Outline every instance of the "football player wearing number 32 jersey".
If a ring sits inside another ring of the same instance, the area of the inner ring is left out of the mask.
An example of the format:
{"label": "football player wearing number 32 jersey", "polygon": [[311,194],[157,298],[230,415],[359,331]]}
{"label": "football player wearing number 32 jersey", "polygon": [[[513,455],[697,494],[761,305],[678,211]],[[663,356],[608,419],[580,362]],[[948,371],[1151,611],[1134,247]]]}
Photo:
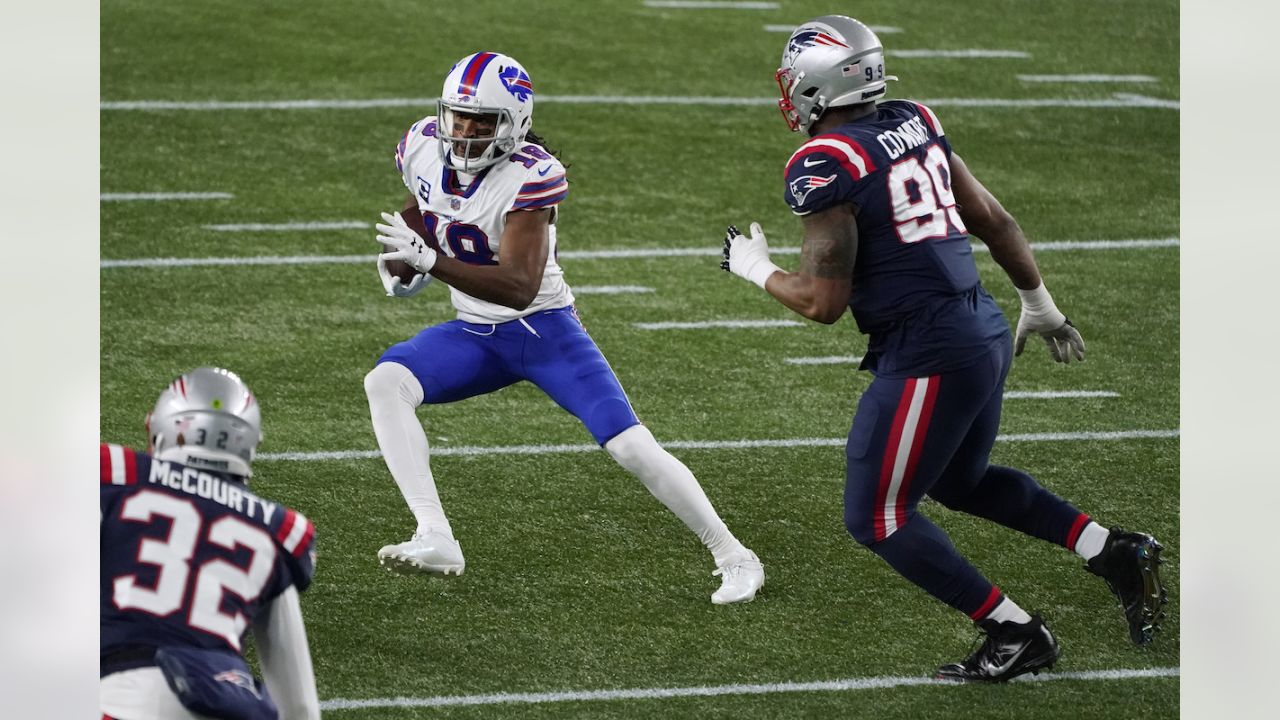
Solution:
{"label": "football player wearing number 32 jersey", "polygon": [[[301,513],[253,493],[248,486],[254,452],[261,438],[260,411],[255,397],[237,375],[221,368],[201,367],[180,375],[162,392],[147,419],[148,449],[145,453],[108,443],[100,447],[101,550],[100,705],[103,720],[179,720],[211,717],[311,719],[321,715],[299,598],[312,581],[315,567],[315,530]],[[245,636],[251,628],[266,686],[254,678],[243,657]]]}
{"label": "football player wearing number 32 jersey", "polygon": [[[428,439],[414,411],[421,404],[447,403],[491,392],[524,380],[534,384],[584,424],[596,442],[693,531],[712,555],[722,580],[711,601],[722,604],[750,601],[765,581],[761,562],[725,526],[689,469],[661,447],[636,415],[615,374],[577,318],[573,295],[556,260],[556,217],[568,190],[565,168],[530,130],[535,91],[527,71],[510,56],[481,51],[461,59],[447,74],[436,113],[413,124],[396,148],[396,164],[409,195],[401,215],[384,213],[377,240],[391,249],[378,257],[378,269],[388,296],[412,297],[435,278],[448,285],[458,319],[429,327],[387,350],[364,380],[373,426],[384,460],[416,519],[417,529],[409,540],[380,548],[378,561],[393,572],[461,575],[466,562],[444,513],[430,468]],[[407,280],[387,267],[390,261],[407,263],[417,273]],[[413,228],[420,216],[425,237]]]}
{"label": "football player wearing number 32 jersey", "polygon": [[[1001,681],[1052,666],[1060,652],[1042,617],[1029,615],[984,578],[952,545],[946,534],[916,509],[926,493],[948,508],[976,515],[1077,552],[1121,600],[1133,643],[1149,644],[1163,616],[1165,595],[1158,573],[1160,545],[1149,535],[1103,528],[1021,471],[988,463],[999,425],[1004,384],[1012,360],[1032,334],[1042,338],[1056,362],[1083,361],[1085,348],[1079,332],[1054,305],[1019,225],[955,155],[936,114],[923,104],[902,100],[879,101],[887,90],[883,47],[873,32],[857,20],[833,14],[800,25],[789,37],[776,78],[783,96],[779,103],[789,128],[810,135],[787,163],[784,198],[804,224],[800,270],[785,273],[770,261],[763,231],[752,223],[750,238],[729,227],[721,268],[753,282],[799,315],[833,324],[850,308],[860,330],[871,337],[862,365],[875,377],[860,399],[846,446],[845,524],[850,534],[910,581],[974,620],[987,638],[971,658],[939,668],[938,677],[960,681]],[[968,235],[979,236],[1021,295],[1022,307],[1014,338],[999,308],[980,284]]]}

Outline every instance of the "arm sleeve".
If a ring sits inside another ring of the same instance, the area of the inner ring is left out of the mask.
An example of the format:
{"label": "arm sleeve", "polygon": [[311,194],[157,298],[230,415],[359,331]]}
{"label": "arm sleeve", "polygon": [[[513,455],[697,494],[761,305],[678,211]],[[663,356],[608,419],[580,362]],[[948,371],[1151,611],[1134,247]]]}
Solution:
{"label": "arm sleeve", "polygon": [[416,191],[415,183],[410,168],[410,161],[412,156],[425,150],[435,139],[437,127],[436,117],[429,116],[413,124],[399,141],[394,154],[396,167],[407,189],[412,193]]}
{"label": "arm sleeve", "polygon": [[553,157],[545,155],[546,160],[540,160],[526,170],[525,179],[507,211],[525,210],[530,211],[552,208],[564,201],[568,193],[568,186],[565,167]]}
{"label": "arm sleeve", "polygon": [[297,590],[292,585],[271,602],[255,619],[253,630],[265,682],[280,711],[281,720],[314,720],[320,718],[319,699]]}
{"label": "arm sleeve", "polygon": [[851,173],[837,155],[819,147],[799,155],[788,165],[785,175],[784,199],[794,214],[803,216],[828,209],[847,200],[854,188],[857,173]]}

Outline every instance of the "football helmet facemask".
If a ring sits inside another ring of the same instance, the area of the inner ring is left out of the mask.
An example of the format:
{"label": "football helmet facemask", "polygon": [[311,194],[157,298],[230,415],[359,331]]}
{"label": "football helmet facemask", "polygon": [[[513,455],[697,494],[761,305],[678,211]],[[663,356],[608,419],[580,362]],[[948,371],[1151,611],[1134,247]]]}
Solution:
{"label": "football helmet facemask", "polygon": [[[445,78],[437,113],[440,157],[447,166],[458,171],[473,173],[510,157],[530,129],[534,98],[532,83],[526,70],[510,56],[490,52],[477,52],[457,62]],[[473,115],[490,115],[495,120],[493,134],[485,137],[463,138],[454,136],[458,113]],[[474,151],[483,145],[483,152]]]}
{"label": "football helmet facemask", "polygon": [[884,95],[887,81],[898,79],[884,73],[884,52],[880,40],[866,25],[854,19],[839,15],[827,15],[805,22],[793,31],[784,50],[781,65],[775,74],[782,96],[778,104],[791,131],[808,130],[827,108],[864,103]]}
{"label": "football helmet facemask", "polygon": [[249,477],[255,451],[262,438],[260,408],[249,389],[235,373],[220,368],[203,367],[192,370],[175,379],[161,394],[145,422],[148,438],[148,452],[160,460],[180,462],[187,465]]}

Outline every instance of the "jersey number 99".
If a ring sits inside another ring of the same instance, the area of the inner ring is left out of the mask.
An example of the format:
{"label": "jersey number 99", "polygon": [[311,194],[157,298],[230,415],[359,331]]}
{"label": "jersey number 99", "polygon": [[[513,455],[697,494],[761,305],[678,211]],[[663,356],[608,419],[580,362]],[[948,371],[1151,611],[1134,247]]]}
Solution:
{"label": "jersey number 99", "polygon": [[896,229],[900,242],[908,244],[935,238],[946,237],[955,232],[966,233],[967,229],[960,218],[949,182],[949,163],[941,146],[931,144],[922,163],[916,156],[909,156],[897,162],[890,168],[888,181]]}

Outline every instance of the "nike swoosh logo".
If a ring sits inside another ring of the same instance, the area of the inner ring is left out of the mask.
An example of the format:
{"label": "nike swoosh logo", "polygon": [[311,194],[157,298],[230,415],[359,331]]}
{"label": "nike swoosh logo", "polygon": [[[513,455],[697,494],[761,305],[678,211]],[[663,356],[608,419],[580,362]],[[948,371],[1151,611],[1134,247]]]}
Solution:
{"label": "nike swoosh logo", "polygon": [[550,171],[551,167],[552,166],[547,166],[547,167],[541,170],[536,173],[540,176],[546,176],[546,174]]}
{"label": "nike swoosh logo", "polygon": [[984,669],[991,675],[997,675],[1006,672],[1025,652],[1030,644],[1028,643],[1022,647],[1015,653],[1006,659],[1004,663],[997,665],[989,661],[983,663]]}
{"label": "nike swoosh logo", "polygon": [[818,159],[814,162],[810,162],[807,158],[803,160],[803,167],[812,167],[821,164],[826,160],[823,159]]}

